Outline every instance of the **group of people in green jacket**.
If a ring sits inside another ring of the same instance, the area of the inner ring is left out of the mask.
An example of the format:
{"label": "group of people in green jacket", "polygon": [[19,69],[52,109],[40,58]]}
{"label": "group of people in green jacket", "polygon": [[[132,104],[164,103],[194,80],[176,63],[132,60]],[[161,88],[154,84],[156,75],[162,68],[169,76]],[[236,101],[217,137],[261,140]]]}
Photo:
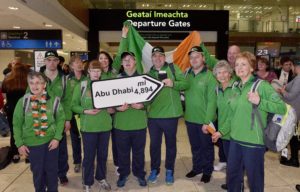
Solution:
{"label": "group of people in green jacket", "polygon": [[[213,143],[221,138],[224,144],[225,153],[227,158],[227,177],[225,187],[230,191],[241,191],[243,187],[243,178],[245,169],[247,174],[250,190],[260,192],[264,187],[264,155],[265,149],[262,137],[262,130],[257,121],[251,122],[252,105],[256,105],[265,125],[268,112],[284,114],[286,109],[284,103],[272,87],[266,82],[262,82],[254,94],[250,90],[252,85],[256,80],[253,74],[256,67],[255,57],[252,53],[244,52],[237,55],[234,62],[234,68],[224,60],[216,62],[208,55],[204,45],[192,47],[188,53],[191,67],[183,73],[174,63],[167,63],[164,49],[159,46],[153,47],[151,57],[153,65],[148,74],[164,83],[164,87],[151,102],[143,103],[125,103],[121,106],[104,109],[93,109],[91,86],[92,81],[141,75],[137,70],[135,54],[126,50],[126,40],[127,28],[123,29],[122,38],[117,56],[111,66],[105,65],[100,53],[98,60],[89,61],[88,76],[77,73],[83,69],[81,58],[74,56],[71,60],[71,66],[75,73],[64,82],[64,76],[60,76],[56,67],[57,53],[53,51],[45,52],[46,69],[44,73],[33,72],[27,77],[30,90],[30,97],[24,97],[19,100],[14,115],[14,135],[20,154],[29,156],[36,191],[57,191],[59,177],[61,184],[67,183],[66,173],[68,169],[67,159],[63,157],[67,153],[66,146],[62,141],[65,137],[64,133],[70,129],[75,114],[80,116],[80,130],[83,146],[84,155],[82,165],[84,191],[90,191],[95,179],[103,190],[111,190],[111,186],[106,179],[106,168],[109,138],[111,133],[115,150],[114,160],[117,164],[119,177],[117,181],[117,187],[125,186],[131,169],[140,186],[145,186],[150,183],[155,184],[161,171],[161,150],[162,138],[164,134],[166,147],[165,170],[165,184],[170,185],[174,184],[175,163],[177,150],[176,139],[178,121],[180,117],[184,116],[191,148],[193,165],[186,177],[190,178],[202,173],[201,182],[206,183],[210,181],[213,169],[214,153]],[[145,150],[147,127],[150,138],[150,148],[151,166],[147,179],[145,169]],[[215,132],[210,130],[211,125],[215,122],[218,116],[218,128]],[[182,107],[180,92],[184,92],[185,98],[185,113]],[[164,78],[160,75],[162,71],[167,74]],[[96,170],[93,164],[96,157]],[[61,102],[56,102],[58,96]],[[123,71],[119,73],[122,65]]]}

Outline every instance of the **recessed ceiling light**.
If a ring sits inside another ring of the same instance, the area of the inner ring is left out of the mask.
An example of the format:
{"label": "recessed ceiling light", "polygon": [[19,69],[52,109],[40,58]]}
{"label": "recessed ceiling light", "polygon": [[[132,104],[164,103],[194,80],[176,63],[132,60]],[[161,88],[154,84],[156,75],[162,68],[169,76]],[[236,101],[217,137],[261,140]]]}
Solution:
{"label": "recessed ceiling light", "polygon": [[70,37],[72,35],[68,33],[64,36]]}
{"label": "recessed ceiling light", "polygon": [[46,24],[43,26],[48,27],[52,27],[54,26],[50,24]]}
{"label": "recessed ceiling light", "polygon": [[20,29],[22,27],[18,26],[13,26],[13,29]]}
{"label": "recessed ceiling light", "polygon": [[11,6],[7,7],[11,10],[18,10],[20,8],[12,6]]}
{"label": "recessed ceiling light", "polygon": [[67,43],[63,41],[63,45],[65,45]]}

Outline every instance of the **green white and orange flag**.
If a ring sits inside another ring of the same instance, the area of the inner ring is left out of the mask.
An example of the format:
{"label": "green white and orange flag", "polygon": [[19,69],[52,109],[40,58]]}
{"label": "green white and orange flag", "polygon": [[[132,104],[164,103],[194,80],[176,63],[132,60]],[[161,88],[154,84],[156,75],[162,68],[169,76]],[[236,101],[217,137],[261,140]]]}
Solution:
{"label": "green white and orange flag", "polygon": [[[146,41],[144,39],[136,30],[134,27],[126,22],[126,24],[129,28],[127,36],[128,46],[128,51],[134,52],[137,60],[137,70],[139,73],[148,72],[152,66],[151,55],[153,54],[151,53],[153,46]],[[184,71],[190,67],[188,53],[190,49],[194,46],[200,46],[201,40],[200,33],[196,31],[192,31],[173,51],[165,52],[167,62],[177,64],[182,71]]]}

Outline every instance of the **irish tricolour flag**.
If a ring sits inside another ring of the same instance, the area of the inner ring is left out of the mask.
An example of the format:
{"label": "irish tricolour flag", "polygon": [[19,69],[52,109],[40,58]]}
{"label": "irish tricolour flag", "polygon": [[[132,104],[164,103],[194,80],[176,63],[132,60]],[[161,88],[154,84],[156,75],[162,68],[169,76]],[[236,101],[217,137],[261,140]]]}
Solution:
{"label": "irish tricolour flag", "polygon": [[[127,25],[129,26],[129,30],[127,35],[128,45],[128,51],[135,53],[137,61],[137,71],[141,73],[146,72],[148,72],[152,66],[151,55],[151,53],[153,46],[144,40],[141,36],[132,25]],[[199,46],[201,42],[201,40],[199,32],[195,31],[193,31],[173,50],[165,53],[167,62],[173,62],[173,63],[178,65],[181,70],[184,71],[190,66],[189,62],[188,53],[192,46]]]}

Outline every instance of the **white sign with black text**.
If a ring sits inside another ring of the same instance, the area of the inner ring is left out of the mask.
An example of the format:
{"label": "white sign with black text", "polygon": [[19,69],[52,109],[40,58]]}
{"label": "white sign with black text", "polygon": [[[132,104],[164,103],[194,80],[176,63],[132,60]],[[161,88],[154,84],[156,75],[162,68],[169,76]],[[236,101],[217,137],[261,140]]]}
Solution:
{"label": "white sign with black text", "polygon": [[116,106],[120,106],[126,103],[129,104],[146,102],[152,100],[157,93],[163,88],[164,84],[161,82],[147,75],[141,75],[139,76],[127,77],[123,78],[113,79],[108,80],[96,81],[92,82],[92,96],[94,108],[104,108]]}

